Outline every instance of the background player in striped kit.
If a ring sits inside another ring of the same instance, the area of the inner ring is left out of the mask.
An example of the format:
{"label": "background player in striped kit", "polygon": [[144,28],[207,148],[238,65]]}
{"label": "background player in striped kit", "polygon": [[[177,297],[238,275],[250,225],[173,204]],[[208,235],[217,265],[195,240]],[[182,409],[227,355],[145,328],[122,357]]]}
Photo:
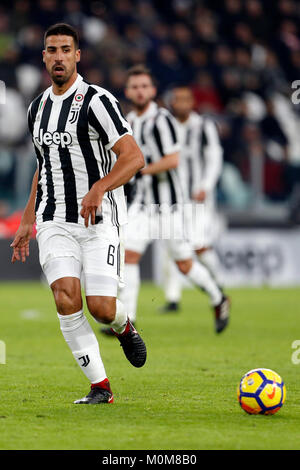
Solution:
{"label": "background player in striped kit", "polygon": [[[220,284],[218,272],[219,263],[218,256],[214,248],[214,244],[220,232],[223,222],[217,212],[215,189],[222,170],[222,156],[223,152],[220,142],[216,126],[212,119],[207,116],[201,116],[194,111],[194,100],[192,92],[188,86],[181,85],[175,87],[166,95],[166,99],[177,122],[178,134],[181,146],[179,168],[180,180],[184,183],[188,198],[196,205],[202,204],[202,209],[199,213],[200,217],[193,221],[189,220],[191,238],[192,244],[199,261],[208,268],[216,280]],[[177,311],[179,302],[181,297],[182,279],[179,275],[174,263],[166,251],[164,270],[164,289],[167,302],[160,312]]]}
{"label": "background player in striped kit", "polygon": [[110,325],[119,340],[127,358],[134,366],[141,367],[146,361],[146,348],[141,338],[129,321],[123,304],[116,299],[120,275],[120,230],[127,219],[125,199],[122,186],[144,165],[143,157],[132,135],[130,126],[122,115],[117,100],[107,91],[97,86],[88,84],[77,72],[77,64],[80,59],[77,32],[68,24],[56,24],[46,31],[43,59],[52,82],[51,86],[31,103],[28,113],[28,121],[38,162],[38,169],[34,175],[31,193],[19,228],[12,244],[13,250],[12,262],[21,259],[24,263],[29,253],[29,243],[33,225],[36,220],[40,262],[53,292],[62,333],[77,363],[91,383],[91,389],[87,396],[74,402],[89,404],[112,403],[113,396],[99,350],[98,341],[83,312],[80,277],[83,272],[87,305],[90,312],[97,321]]}
{"label": "background player in striped kit", "polygon": [[[176,124],[171,114],[165,109],[159,107],[154,101],[156,90],[151,73],[143,66],[136,66],[129,70],[125,93],[127,98],[133,103],[134,109],[127,117],[132,126],[134,135],[144,155],[146,166],[141,171],[141,178],[137,178],[137,192],[129,211],[129,222],[126,227],[125,244],[125,270],[126,286],[121,292],[121,298],[126,306],[131,319],[135,320],[137,300],[140,282],[139,269],[139,261],[147,246],[155,238],[161,238],[162,232],[167,235],[165,241],[167,247],[179,270],[195,285],[205,290],[210,297],[215,312],[215,327],[217,332],[221,332],[227,325],[229,316],[229,305],[228,301],[206,268],[193,259],[191,246],[184,233],[183,210],[185,199],[180,183],[177,170],[180,149],[177,134]],[[172,230],[168,233],[170,226]]]}

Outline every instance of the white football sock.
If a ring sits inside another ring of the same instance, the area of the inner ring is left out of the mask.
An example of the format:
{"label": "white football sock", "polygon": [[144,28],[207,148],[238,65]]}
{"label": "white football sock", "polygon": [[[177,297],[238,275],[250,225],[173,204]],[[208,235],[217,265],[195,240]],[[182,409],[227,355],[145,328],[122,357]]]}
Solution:
{"label": "white football sock", "polygon": [[182,284],[179,272],[177,267],[174,261],[167,255],[165,261],[163,274],[163,278],[165,297],[168,302],[174,302],[178,303],[181,298]]}
{"label": "white football sock", "polygon": [[111,322],[109,326],[117,333],[120,334],[124,331],[126,326],[128,317],[126,309],[122,302],[117,299],[116,302],[116,312],[115,319]]}
{"label": "white football sock", "polygon": [[197,256],[199,261],[207,267],[218,284],[220,285],[222,284],[221,282],[219,273],[220,269],[220,261],[218,256],[214,248],[210,248],[199,254]]}
{"label": "white football sock", "polygon": [[89,323],[82,310],[70,315],[63,315],[57,314],[60,322],[60,328],[67,343],[70,348],[75,359],[79,366],[91,383],[97,383],[107,378],[104,366],[101,358],[97,339]]}
{"label": "white football sock", "polygon": [[215,306],[221,303],[223,295],[220,289],[211,275],[207,268],[203,265],[196,261],[193,261],[193,264],[190,270],[187,274],[187,278],[195,285],[203,289],[210,297],[212,305]]}
{"label": "white football sock", "polygon": [[126,263],[124,269],[124,273],[125,287],[121,288],[119,293],[119,297],[125,308],[128,314],[129,319],[133,322],[137,321],[136,320],[136,316],[138,295],[140,286],[140,269],[139,264],[132,264]]}

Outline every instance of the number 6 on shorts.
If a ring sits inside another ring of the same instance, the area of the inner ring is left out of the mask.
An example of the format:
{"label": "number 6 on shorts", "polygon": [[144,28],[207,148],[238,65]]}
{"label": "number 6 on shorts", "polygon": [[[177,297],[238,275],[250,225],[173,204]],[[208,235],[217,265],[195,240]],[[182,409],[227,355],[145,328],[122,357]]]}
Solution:
{"label": "number 6 on shorts", "polygon": [[115,250],[115,246],[111,245],[109,245],[107,259],[107,263],[112,266],[114,265],[114,258]]}

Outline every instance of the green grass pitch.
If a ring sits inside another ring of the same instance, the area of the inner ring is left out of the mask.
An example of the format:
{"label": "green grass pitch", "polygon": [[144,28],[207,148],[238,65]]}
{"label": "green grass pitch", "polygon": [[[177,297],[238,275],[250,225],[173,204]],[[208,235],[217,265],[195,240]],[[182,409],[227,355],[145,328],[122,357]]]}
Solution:
{"label": "green grass pitch", "polygon": [[[163,295],[160,289],[150,284],[144,284],[140,290],[138,327],[148,347],[148,361],[142,369],[135,369],[127,361],[116,339],[101,336],[98,332],[98,325],[88,316],[99,339],[101,352],[115,397],[114,405],[76,406],[72,402],[88,392],[89,384],[76,364],[60,332],[51,292],[40,283],[29,283],[0,284],[0,340],[5,341],[7,350],[7,363],[0,366],[0,449],[69,449],[130,450],[143,449],[147,450],[244,449],[300,449],[300,366],[292,363],[292,342],[300,338],[300,295],[298,289],[230,289],[233,307],[230,328],[218,336],[214,333],[212,316],[207,297],[201,291],[185,290],[180,314],[161,315],[156,310],[163,302]],[[287,400],[281,410],[275,416],[249,416],[241,409],[236,399],[236,389],[242,374],[255,367],[272,368],[282,376],[287,388]]]}

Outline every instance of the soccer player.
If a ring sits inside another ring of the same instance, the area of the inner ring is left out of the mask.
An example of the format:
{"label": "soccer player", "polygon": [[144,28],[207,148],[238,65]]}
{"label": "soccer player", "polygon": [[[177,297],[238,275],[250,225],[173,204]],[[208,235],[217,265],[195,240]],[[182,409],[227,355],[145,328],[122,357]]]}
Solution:
{"label": "soccer player", "polygon": [[77,363],[91,383],[91,389],[87,396],[73,403],[86,404],[113,403],[113,396],[100,353],[97,339],[83,312],[80,278],[83,273],[87,306],[89,311],[96,321],[109,325],[117,336],[128,360],[136,367],[142,367],[146,360],[146,346],[129,320],[124,305],[116,298],[120,278],[121,242],[122,225],[127,221],[126,206],[122,185],[144,166],[143,156],[132,135],[130,126],[122,115],[117,99],[104,89],[87,83],[77,72],[77,63],[81,60],[77,32],[71,26],[62,23],[51,26],[46,32],[43,61],[51,78],[52,85],[42,93],[29,105],[28,122],[38,162],[38,168],[34,176],[30,196],[12,246],[13,250],[12,261],[20,260],[24,263],[29,253],[29,243],[34,223],[37,222],[37,238],[41,265],[53,293],[62,333]]}
{"label": "soccer player", "polygon": [[229,302],[205,266],[193,259],[193,251],[190,243],[185,237],[183,221],[183,213],[185,201],[177,170],[179,158],[179,145],[175,120],[168,110],[159,106],[155,103],[156,89],[151,72],[143,66],[136,66],[129,70],[125,91],[126,97],[132,102],[134,109],[127,117],[132,126],[134,136],[144,155],[146,166],[140,172],[141,177],[137,179],[137,191],[134,200],[129,209],[129,222],[126,228],[125,243],[125,270],[126,286],[121,291],[121,297],[127,308],[131,320],[135,321],[138,294],[140,282],[139,267],[139,261],[147,246],[153,239],[164,238],[168,249],[179,270],[183,274],[196,286],[202,289],[209,295],[214,311],[216,332],[220,333],[227,326],[229,318]]}
{"label": "soccer player", "polygon": [[[216,210],[215,199],[215,189],[222,170],[222,149],[216,127],[212,119],[208,117],[204,117],[193,111],[194,105],[194,99],[191,89],[187,86],[175,86],[166,96],[173,114],[177,122],[179,141],[181,146],[180,155],[180,161],[178,169],[180,178],[188,192],[188,197],[194,204],[203,206],[199,217],[195,220],[189,221],[191,230],[192,244],[199,261],[207,267],[219,283],[219,277],[218,272],[219,262],[217,254],[214,248],[214,244],[222,224]],[[181,289],[182,283],[169,256],[166,256],[164,274],[164,287],[167,303],[163,308],[161,312],[176,311],[181,297]]]}

